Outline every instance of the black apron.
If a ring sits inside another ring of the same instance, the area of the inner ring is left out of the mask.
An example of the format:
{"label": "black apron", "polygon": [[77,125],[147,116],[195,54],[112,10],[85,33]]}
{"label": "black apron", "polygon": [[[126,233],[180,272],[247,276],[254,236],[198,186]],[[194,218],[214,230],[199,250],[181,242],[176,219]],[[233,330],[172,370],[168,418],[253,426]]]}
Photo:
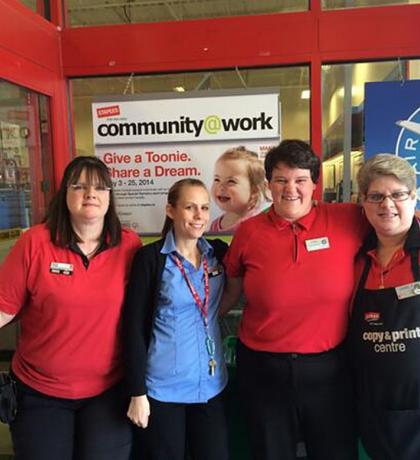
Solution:
{"label": "black apron", "polygon": [[[420,460],[420,294],[399,300],[395,288],[369,290],[364,288],[370,266],[370,257],[366,262],[356,295],[349,333],[350,344],[353,357],[360,419],[360,433],[367,452],[373,460]],[[411,269],[414,281],[420,281],[418,257],[418,226],[413,226],[409,233],[415,233],[416,241],[414,245],[407,241],[405,246],[411,257]]]}

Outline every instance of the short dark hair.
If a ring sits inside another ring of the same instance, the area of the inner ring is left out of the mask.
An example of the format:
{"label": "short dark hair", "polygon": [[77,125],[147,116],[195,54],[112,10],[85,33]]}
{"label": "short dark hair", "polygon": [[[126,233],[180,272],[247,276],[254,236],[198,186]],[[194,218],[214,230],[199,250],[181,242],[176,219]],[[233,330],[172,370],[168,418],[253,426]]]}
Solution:
{"label": "short dark hair", "polygon": [[271,149],[266,155],[264,165],[265,169],[266,179],[270,182],[273,170],[279,163],[283,163],[291,168],[308,169],[310,170],[311,178],[314,183],[317,183],[320,175],[320,160],[310,146],[310,145],[303,141],[295,139],[291,139],[287,140],[284,140],[277,146]]}
{"label": "short dark hair", "polygon": [[103,237],[107,238],[106,242],[110,247],[117,246],[121,240],[121,224],[116,211],[114,195],[111,178],[107,166],[99,159],[93,156],[78,156],[69,163],[66,168],[59,189],[50,204],[45,221],[50,233],[51,241],[61,247],[65,247],[72,243],[81,241],[79,237],[72,227],[70,215],[66,202],[68,185],[77,183],[83,170],[85,171],[88,184],[92,184],[93,180],[98,180],[98,185],[105,186],[110,188],[110,197],[108,210],[104,220]]}
{"label": "short dark hair", "polygon": [[[173,184],[169,189],[167,199],[167,203],[173,207],[175,207],[180,197],[182,188],[189,186],[201,187],[208,192],[206,185],[202,181],[198,179],[190,178],[186,178],[178,181]],[[164,239],[169,232],[173,227],[173,221],[170,217],[166,215],[165,221],[162,229],[161,234]]]}

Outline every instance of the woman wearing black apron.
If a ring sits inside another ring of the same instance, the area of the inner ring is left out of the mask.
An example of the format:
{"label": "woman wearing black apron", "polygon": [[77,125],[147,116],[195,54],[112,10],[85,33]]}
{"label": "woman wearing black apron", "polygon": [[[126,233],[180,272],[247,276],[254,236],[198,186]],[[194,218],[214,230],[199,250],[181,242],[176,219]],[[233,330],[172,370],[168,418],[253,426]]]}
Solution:
{"label": "woman wearing black apron", "polygon": [[354,359],[359,407],[360,434],[366,451],[373,460],[420,460],[420,284],[419,261],[420,239],[419,222],[415,216],[416,196],[416,173],[408,162],[394,155],[380,154],[370,159],[363,165],[358,174],[359,191],[366,216],[374,230],[361,249],[358,264],[360,279],[355,298],[350,329],[350,342]]}

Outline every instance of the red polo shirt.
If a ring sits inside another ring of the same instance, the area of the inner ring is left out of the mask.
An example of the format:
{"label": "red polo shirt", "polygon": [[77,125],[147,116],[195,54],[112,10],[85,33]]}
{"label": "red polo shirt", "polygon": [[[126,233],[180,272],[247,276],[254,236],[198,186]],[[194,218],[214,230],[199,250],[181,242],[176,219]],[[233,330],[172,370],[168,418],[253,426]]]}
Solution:
{"label": "red polo shirt", "polygon": [[[123,230],[121,245],[104,250],[91,259],[87,269],[83,264],[82,257],[69,249],[59,247],[51,243],[49,232],[44,225],[38,225],[25,232],[13,247],[0,269],[0,310],[11,315],[17,314],[21,322],[21,332],[17,349],[12,361],[12,368],[17,377],[29,386],[41,392],[52,396],[75,399],[93,396],[102,393],[122,377],[122,366],[119,328],[120,316],[131,260],[135,252],[142,244],[134,232]],[[52,262],[62,263],[66,269],[72,264],[71,274],[50,272]]]}
{"label": "red polo shirt", "polygon": [[[371,265],[366,282],[364,287],[367,289],[377,289],[395,287],[414,282],[414,279],[411,268],[411,261],[410,254],[400,247],[393,255],[390,261],[386,267],[382,267],[377,257],[377,250],[375,249],[368,251],[368,255],[371,259]],[[363,270],[365,262],[365,258],[362,258],[357,261],[356,270],[356,280],[359,280]]]}
{"label": "red polo shirt", "polygon": [[244,222],[236,232],[225,260],[228,277],[243,277],[243,285],[246,302],[240,327],[240,339],[249,348],[262,351],[290,353],[316,353],[332,349],[342,342],[346,334],[350,304],[354,281],[354,258],[367,231],[367,225],[357,205],[346,203],[329,204],[319,203],[305,216],[293,224],[277,216],[272,208],[266,213],[262,213]]}

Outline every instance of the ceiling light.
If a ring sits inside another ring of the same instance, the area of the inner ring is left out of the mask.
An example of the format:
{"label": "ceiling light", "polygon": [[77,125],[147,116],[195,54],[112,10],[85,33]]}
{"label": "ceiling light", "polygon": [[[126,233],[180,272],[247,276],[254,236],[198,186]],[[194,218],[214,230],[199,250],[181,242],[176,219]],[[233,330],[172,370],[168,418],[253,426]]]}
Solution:
{"label": "ceiling light", "polygon": [[301,99],[310,99],[310,90],[308,89],[304,90],[302,90],[301,95]]}

